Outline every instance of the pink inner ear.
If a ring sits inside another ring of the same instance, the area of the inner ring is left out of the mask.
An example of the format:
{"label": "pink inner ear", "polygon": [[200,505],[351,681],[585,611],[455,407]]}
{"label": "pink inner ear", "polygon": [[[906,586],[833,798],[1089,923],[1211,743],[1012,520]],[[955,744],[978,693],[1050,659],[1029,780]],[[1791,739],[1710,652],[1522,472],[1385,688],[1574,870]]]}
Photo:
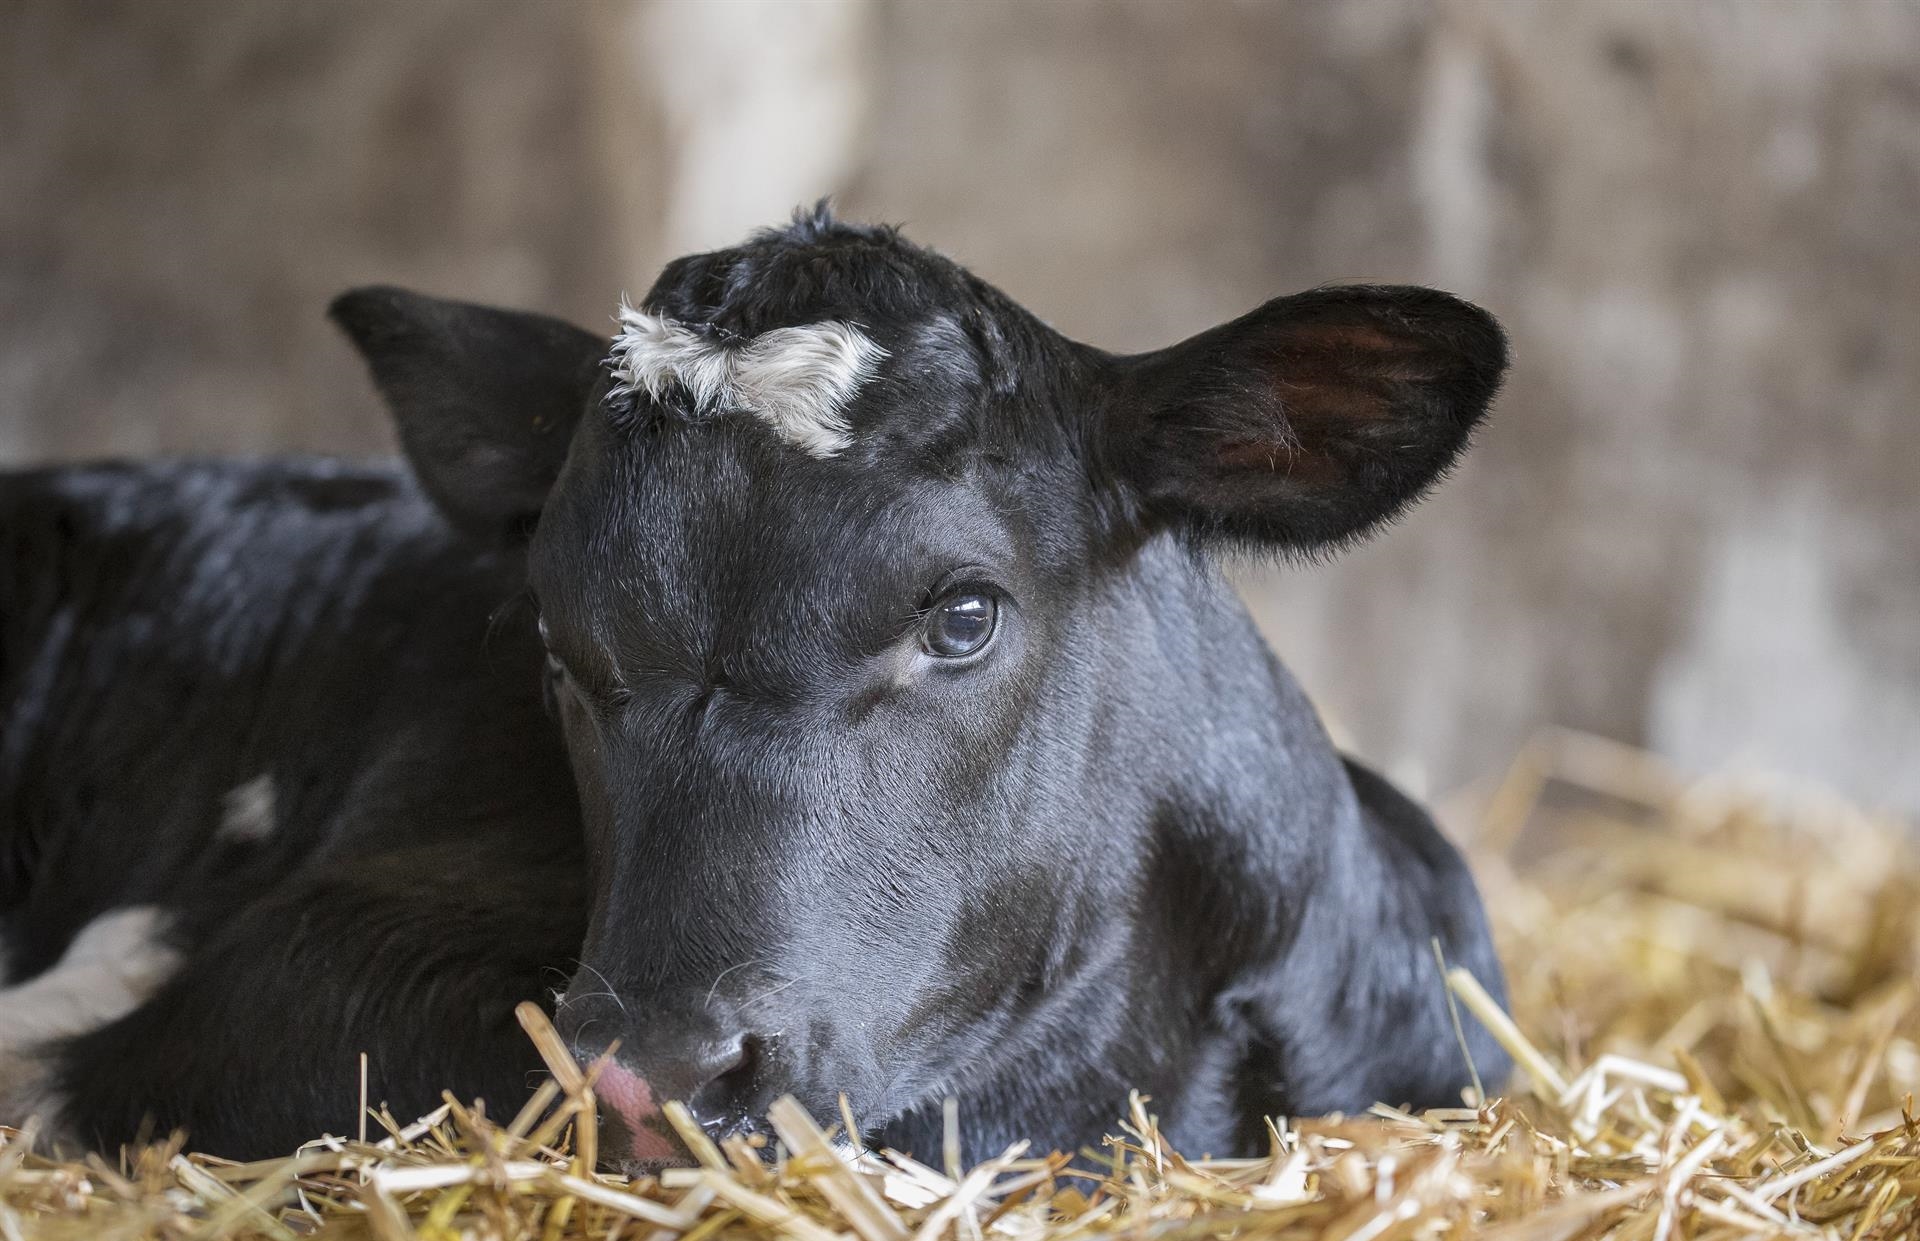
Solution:
{"label": "pink inner ear", "polygon": [[1345,448],[1393,431],[1395,412],[1391,381],[1380,378],[1379,355],[1356,355],[1330,349],[1290,352],[1274,359],[1271,398],[1260,419],[1248,419],[1250,434],[1229,439],[1218,447],[1215,458],[1222,469],[1273,474],[1307,486],[1333,485],[1346,479],[1349,468]]}
{"label": "pink inner ear", "polygon": [[663,1132],[664,1121],[650,1085],[645,1079],[616,1063],[610,1063],[603,1069],[594,1086],[596,1097],[620,1118],[629,1136],[630,1145],[627,1154],[636,1161],[651,1162],[678,1160],[682,1155],[675,1142]]}

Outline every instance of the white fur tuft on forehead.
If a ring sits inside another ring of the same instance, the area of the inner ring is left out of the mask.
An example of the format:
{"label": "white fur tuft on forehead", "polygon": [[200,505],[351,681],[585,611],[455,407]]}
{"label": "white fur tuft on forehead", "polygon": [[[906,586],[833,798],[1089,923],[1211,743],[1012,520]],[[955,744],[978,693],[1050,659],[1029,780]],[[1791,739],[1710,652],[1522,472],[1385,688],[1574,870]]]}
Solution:
{"label": "white fur tuft on forehead", "polygon": [[783,439],[815,457],[832,457],[852,443],[846,407],[888,354],[855,325],[837,320],[776,329],[736,342],[716,340],[681,323],[623,304],[618,317],[622,329],[613,342],[611,361],[619,392],[644,392],[657,400],[673,384],[684,388],[697,411],[704,413],[747,412],[762,419]]}

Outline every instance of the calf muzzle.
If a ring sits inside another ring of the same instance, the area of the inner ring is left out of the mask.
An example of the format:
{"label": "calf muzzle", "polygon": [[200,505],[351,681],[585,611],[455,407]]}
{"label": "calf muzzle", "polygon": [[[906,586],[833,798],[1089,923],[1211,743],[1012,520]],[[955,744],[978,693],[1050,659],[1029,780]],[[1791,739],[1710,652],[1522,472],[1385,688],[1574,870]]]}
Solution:
{"label": "calf muzzle", "polygon": [[609,1159],[640,1168],[688,1162],[688,1154],[661,1110],[668,1101],[681,1101],[706,1132],[714,1138],[752,1133],[763,1123],[766,1108],[774,1096],[767,1040],[757,1034],[702,1021],[699,1033],[679,1032],[676,1038],[654,1029],[623,1040],[608,1059],[609,1039],[582,1037],[605,1032],[603,1023],[587,1020],[566,1036],[576,1058],[585,1067],[602,1061],[595,1086],[605,1136],[603,1147]]}

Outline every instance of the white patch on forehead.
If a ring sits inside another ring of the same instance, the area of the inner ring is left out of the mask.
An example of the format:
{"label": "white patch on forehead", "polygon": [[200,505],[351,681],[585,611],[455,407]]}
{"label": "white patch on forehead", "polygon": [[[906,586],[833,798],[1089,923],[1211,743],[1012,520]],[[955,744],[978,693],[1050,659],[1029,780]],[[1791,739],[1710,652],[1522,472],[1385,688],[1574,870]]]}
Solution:
{"label": "white patch on forehead", "polygon": [[270,774],[263,773],[227,791],[222,800],[222,820],[216,834],[219,840],[252,843],[264,840],[272,834],[276,821],[276,795],[274,782]]}
{"label": "white patch on forehead", "polygon": [[622,304],[619,318],[622,330],[614,340],[611,361],[621,391],[646,393],[657,400],[673,384],[684,388],[698,413],[746,412],[762,419],[784,440],[816,457],[832,457],[851,445],[851,427],[844,410],[888,354],[853,323],[830,321],[776,329],[737,343],[713,339],[681,323]]}
{"label": "white patch on forehead", "polygon": [[28,981],[0,991],[0,1123],[19,1125],[35,1114],[53,1125],[61,1102],[52,1090],[52,1066],[45,1053],[47,1043],[88,1033],[126,1015],[153,994],[178,966],[178,954],[164,941],[165,916],[154,907],[128,907],[102,914],[82,929],[54,966]]}

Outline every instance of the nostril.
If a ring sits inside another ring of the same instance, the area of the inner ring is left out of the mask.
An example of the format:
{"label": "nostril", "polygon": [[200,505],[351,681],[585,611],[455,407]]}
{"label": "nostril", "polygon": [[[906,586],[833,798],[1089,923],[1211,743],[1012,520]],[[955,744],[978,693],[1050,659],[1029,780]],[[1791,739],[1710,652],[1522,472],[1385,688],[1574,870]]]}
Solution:
{"label": "nostril", "polygon": [[758,1120],[755,1110],[764,1049],[762,1041],[754,1035],[738,1035],[714,1046],[701,1067],[705,1081],[687,1101],[688,1108],[703,1127],[716,1134],[741,1131]]}

